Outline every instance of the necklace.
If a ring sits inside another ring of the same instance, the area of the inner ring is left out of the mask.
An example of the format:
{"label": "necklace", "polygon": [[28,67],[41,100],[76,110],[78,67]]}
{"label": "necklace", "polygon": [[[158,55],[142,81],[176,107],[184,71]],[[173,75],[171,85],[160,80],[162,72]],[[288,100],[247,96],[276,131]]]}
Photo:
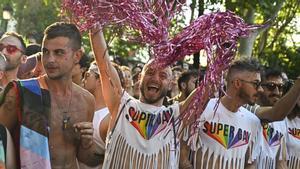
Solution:
{"label": "necklace", "polygon": [[67,114],[70,110],[70,108],[72,101],[73,90],[71,86],[71,92],[69,100],[69,103],[67,111],[64,111],[63,114],[62,126],[62,130],[65,130],[69,127],[70,123],[71,116],[67,116],[69,115]]}
{"label": "necklace", "polygon": [[[62,111],[63,116],[62,121],[62,129],[63,131],[69,128],[70,127],[70,123],[71,117],[72,116],[68,115],[68,113],[70,110],[71,105],[72,101],[73,91],[73,86],[71,86],[71,92],[70,96],[68,100],[68,106],[66,110]],[[52,102],[56,102],[55,103],[57,107],[60,111],[63,110],[62,106],[57,103],[61,101],[59,100],[58,102],[56,98],[60,98],[58,97],[53,97],[53,98]],[[48,87],[48,88],[51,94],[55,96],[56,94],[51,90],[49,86]]]}

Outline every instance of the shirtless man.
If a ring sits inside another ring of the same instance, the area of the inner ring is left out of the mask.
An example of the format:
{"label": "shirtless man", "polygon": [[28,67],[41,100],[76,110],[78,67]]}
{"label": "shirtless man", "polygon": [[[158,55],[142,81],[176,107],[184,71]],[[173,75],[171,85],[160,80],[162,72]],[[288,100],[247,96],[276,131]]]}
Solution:
{"label": "shirtless man", "polygon": [[[163,101],[168,92],[171,88],[172,75],[171,68],[167,67],[163,69],[156,69],[151,65],[152,61],[148,62],[143,68],[140,79],[140,90],[141,94],[139,100],[132,97],[122,88],[117,73],[109,59],[107,48],[102,31],[90,31],[90,37],[92,46],[101,75],[103,94],[105,102],[109,110],[111,116],[107,147],[103,168],[123,169],[154,168],[163,169],[178,168],[178,164],[179,146],[174,144],[177,137],[173,129],[174,125],[173,117],[178,117],[179,113],[185,110],[192,97],[190,97],[184,102],[180,104],[176,103],[167,107],[163,106]],[[168,127],[172,128],[168,133]]]}
{"label": "shirtless man", "polygon": [[[81,47],[81,38],[80,33],[75,25],[62,22],[58,22],[53,24],[46,28],[42,45],[42,61],[47,74],[37,79],[42,97],[38,97],[39,99],[31,101],[27,98],[22,98],[32,91],[31,97],[35,98],[39,90],[31,90],[35,85],[27,85],[27,89],[21,86],[28,84],[28,81],[18,81],[11,84],[17,84],[17,88],[13,85],[8,85],[4,93],[5,98],[2,102],[0,109],[0,123],[4,124],[15,136],[20,130],[20,144],[16,144],[16,147],[20,148],[19,162],[22,167],[37,168],[68,169],[77,169],[77,159],[80,161],[89,165],[98,165],[98,160],[94,153],[94,145],[92,137],[93,133],[92,123],[91,122],[95,108],[94,98],[91,94],[72,82],[71,73],[75,64],[79,62],[81,54],[80,45]],[[45,121],[43,112],[49,112],[48,117]],[[45,146],[40,142],[47,140],[43,143],[50,144]],[[46,96],[51,100],[48,105]],[[34,78],[29,84],[35,84]],[[42,105],[37,105],[40,100]],[[27,138],[22,138],[24,133]],[[44,151],[39,150],[44,147]],[[32,142],[37,145],[31,145]],[[34,136],[34,140],[30,138]],[[21,113],[19,112],[22,106]],[[40,139],[37,142],[36,138]],[[45,158],[40,158],[39,155]],[[21,103],[19,97],[21,97]]]}

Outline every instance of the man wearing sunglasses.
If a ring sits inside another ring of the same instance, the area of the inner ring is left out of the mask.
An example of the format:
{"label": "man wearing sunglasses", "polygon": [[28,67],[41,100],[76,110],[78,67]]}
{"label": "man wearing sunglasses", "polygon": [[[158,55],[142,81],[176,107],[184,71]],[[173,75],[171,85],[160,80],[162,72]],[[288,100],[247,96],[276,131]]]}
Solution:
{"label": "man wearing sunglasses", "polygon": [[285,123],[282,121],[295,105],[297,100],[299,99],[300,91],[300,79],[298,78],[293,86],[290,90],[285,96],[281,98],[282,94],[283,86],[283,79],[280,71],[269,68],[265,70],[262,74],[262,81],[261,85],[265,91],[259,93],[258,105],[251,106],[247,106],[247,109],[256,114],[260,118],[261,122],[261,126],[262,130],[261,135],[263,137],[261,145],[262,151],[258,159],[257,168],[273,169],[276,165],[276,169],[287,168],[286,158],[287,154],[286,149],[286,143],[287,131]]}
{"label": "man wearing sunglasses", "polygon": [[257,103],[262,106],[272,106],[281,98],[283,93],[284,83],[282,76],[282,72],[278,70],[270,68],[267,68],[262,74],[262,81],[261,86],[263,87],[264,91],[259,94],[258,102]]}
{"label": "man wearing sunglasses", "polygon": [[[287,132],[286,126],[284,121],[277,121],[273,122],[261,122],[262,132],[262,151],[265,153],[261,153],[258,159],[258,168],[272,169],[276,166],[277,169],[282,168],[284,169],[287,168],[286,158],[287,158],[286,144]],[[260,92],[257,103],[261,106],[274,106],[276,102],[278,102],[282,96],[283,92],[284,84],[282,75],[281,71],[271,68],[267,68],[261,73],[262,81],[261,86],[264,88],[263,92]],[[275,114],[278,112],[272,112]]]}
{"label": "man wearing sunglasses", "polygon": [[26,59],[24,52],[26,48],[26,46],[23,39],[21,35],[20,35],[15,32],[7,32],[1,37],[0,42],[0,52],[5,56],[7,63],[5,74],[5,77],[2,79],[4,87],[9,81],[17,79],[17,75],[18,69],[21,63],[24,63]]}

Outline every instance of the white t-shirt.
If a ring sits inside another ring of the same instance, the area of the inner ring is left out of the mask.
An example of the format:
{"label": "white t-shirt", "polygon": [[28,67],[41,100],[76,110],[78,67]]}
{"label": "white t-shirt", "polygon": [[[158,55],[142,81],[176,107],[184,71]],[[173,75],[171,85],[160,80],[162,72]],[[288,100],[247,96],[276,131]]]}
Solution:
{"label": "white t-shirt", "polygon": [[[261,125],[262,130],[261,132],[262,138],[262,142],[261,147],[262,145],[262,150],[259,156],[257,164],[259,169],[275,169],[277,165],[276,164],[276,157],[278,156],[280,161],[281,160],[287,160],[282,158],[286,158],[287,154],[285,147],[284,149],[286,142],[286,126],[284,121],[277,121],[275,122],[269,123],[265,123]],[[284,153],[286,156],[283,156]]]}
{"label": "white t-shirt", "polygon": [[[202,169],[210,163],[212,164],[212,167],[208,169],[213,169],[220,165],[224,169],[227,162],[227,169],[231,169],[232,167],[238,169],[244,169],[245,164],[245,160],[248,160],[248,163],[252,163],[257,157],[259,153],[259,147],[258,143],[260,138],[258,137],[260,122],[258,118],[243,107],[240,107],[237,112],[232,112],[225,108],[221,101],[217,107],[216,106],[218,99],[214,98],[209,101],[203,113],[200,117],[199,122],[199,128],[198,145],[195,151],[194,164],[195,168]],[[249,159],[245,159],[247,149],[249,149],[251,153]],[[198,157],[197,156],[197,151],[201,151],[203,157]],[[201,165],[196,167],[197,161],[201,158],[203,162],[197,162]]]}
{"label": "white t-shirt", "polygon": [[[265,123],[261,123],[261,147],[262,151],[259,155],[257,162],[257,168],[260,169],[275,169],[276,165],[276,159],[278,155],[279,160],[286,160],[287,156],[286,146],[287,130],[286,126],[285,121],[277,121],[275,122]],[[257,105],[252,106],[248,105],[244,106],[251,112],[255,114],[256,114],[258,109],[261,106]]]}
{"label": "white t-shirt", "polygon": [[293,118],[295,119],[290,119],[286,118],[285,120],[286,122],[288,135],[287,133],[287,149],[289,157],[288,164],[289,169],[300,169],[300,118],[298,117]]}
{"label": "white t-shirt", "polygon": [[93,136],[95,140],[95,141],[99,148],[97,149],[97,153],[102,154],[106,153],[105,152],[105,141],[103,140],[102,139],[100,135],[100,131],[99,129],[102,121],[109,113],[109,111],[107,107],[104,108],[99,110],[97,110],[94,114],[93,121],[93,125],[94,131]]}
{"label": "white t-shirt", "polygon": [[178,158],[179,150],[178,145],[175,150],[174,142],[177,138],[172,129],[172,117],[176,118],[179,114],[179,105],[177,103],[167,107],[163,106],[159,107],[143,103],[132,97],[125,91],[121,99],[121,103],[119,107],[119,118],[115,125],[115,129],[107,136],[107,145],[103,169],[130,169],[143,168],[156,169],[156,168],[163,169],[178,168]]}

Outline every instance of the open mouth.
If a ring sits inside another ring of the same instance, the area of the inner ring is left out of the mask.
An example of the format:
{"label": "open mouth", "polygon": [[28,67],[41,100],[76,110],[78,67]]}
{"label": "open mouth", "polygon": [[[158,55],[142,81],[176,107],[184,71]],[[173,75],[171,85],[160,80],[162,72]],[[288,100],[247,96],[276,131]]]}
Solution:
{"label": "open mouth", "polygon": [[150,93],[151,92],[157,93],[159,91],[159,87],[157,86],[148,86],[147,89]]}

